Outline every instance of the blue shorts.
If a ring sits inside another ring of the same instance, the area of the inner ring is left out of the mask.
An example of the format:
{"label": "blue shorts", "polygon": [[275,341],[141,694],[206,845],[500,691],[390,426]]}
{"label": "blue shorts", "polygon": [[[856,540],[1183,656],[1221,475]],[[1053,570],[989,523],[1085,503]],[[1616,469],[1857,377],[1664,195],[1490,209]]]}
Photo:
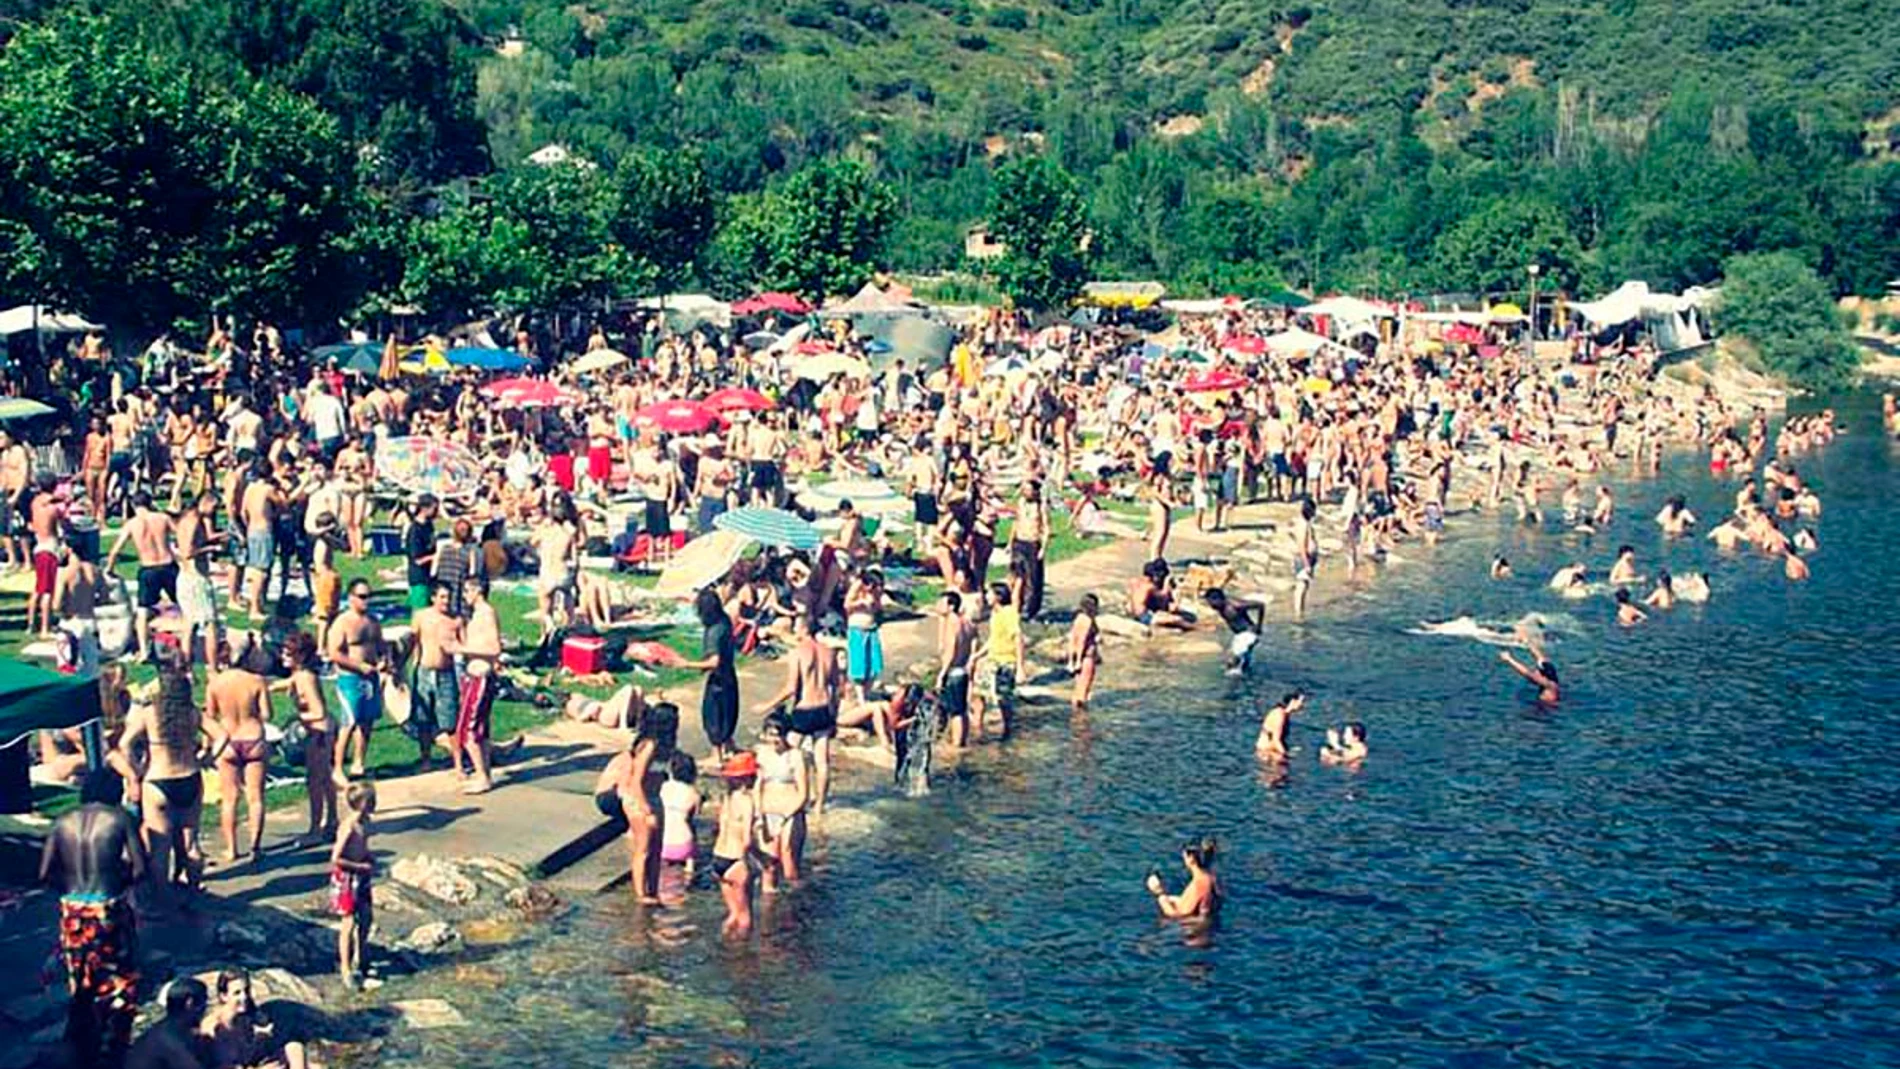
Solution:
{"label": "blue shorts", "polygon": [[884,670],[884,657],[879,630],[851,628],[848,632],[848,677],[853,682],[869,682],[880,678]]}
{"label": "blue shorts", "polygon": [[246,566],[254,569],[269,568],[274,557],[275,545],[274,533],[268,529],[261,531],[250,531],[246,538],[245,560]]}
{"label": "blue shorts", "polygon": [[339,722],[344,727],[361,726],[366,732],[372,731],[381,711],[381,696],[379,682],[373,677],[367,677],[340,671],[335,682],[340,705]]}

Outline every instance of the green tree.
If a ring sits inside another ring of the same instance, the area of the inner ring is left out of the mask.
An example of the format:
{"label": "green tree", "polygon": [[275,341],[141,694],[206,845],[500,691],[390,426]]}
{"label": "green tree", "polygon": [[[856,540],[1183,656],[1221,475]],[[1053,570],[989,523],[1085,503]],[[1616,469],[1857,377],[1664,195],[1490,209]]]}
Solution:
{"label": "green tree", "polygon": [[140,47],[118,23],[86,16],[62,16],[22,30],[0,54],[0,236],[0,270],[9,289],[113,319],[115,324],[149,333],[217,311],[292,320],[331,316],[351,300],[350,287],[336,285],[353,196],[349,156],[332,121],[307,100],[267,86],[208,82],[177,60]]}
{"label": "green tree", "polygon": [[763,287],[794,292],[821,301],[827,294],[846,293],[864,284],[874,273],[897,214],[897,197],[889,187],[875,179],[862,163],[846,159],[824,160],[792,175],[782,186],[769,192],[757,212],[747,214],[743,224],[755,234],[754,282]]}
{"label": "green tree", "polygon": [[1442,282],[1454,289],[1474,288],[1481,293],[1513,292],[1527,285],[1527,266],[1536,263],[1547,281],[1560,289],[1575,290],[1582,254],[1561,212],[1547,201],[1525,197],[1499,197],[1456,223],[1438,237],[1435,259]]}
{"label": "green tree", "polygon": [[1062,306],[1079,295],[1091,276],[1091,245],[1087,206],[1076,180],[1050,159],[1030,156],[1011,159],[999,167],[995,175],[989,225],[992,237],[1007,248],[994,267],[1000,288],[1016,305],[1037,310]]}
{"label": "green tree", "polygon": [[1745,339],[1757,349],[1766,368],[1803,388],[1830,389],[1852,384],[1861,357],[1836,314],[1831,292],[1819,274],[1792,252],[1740,254],[1726,261],[1720,302],[1714,320],[1722,333]]}
{"label": "green tree", "polygon": [[618,246],[625,251],[632,268],[625,286],[670,289],[683,282],[690,268],[699,260],[714,231],[716,201],[698,153],[637,150],[622,158],[614,176],[616,200],[609,230]]}

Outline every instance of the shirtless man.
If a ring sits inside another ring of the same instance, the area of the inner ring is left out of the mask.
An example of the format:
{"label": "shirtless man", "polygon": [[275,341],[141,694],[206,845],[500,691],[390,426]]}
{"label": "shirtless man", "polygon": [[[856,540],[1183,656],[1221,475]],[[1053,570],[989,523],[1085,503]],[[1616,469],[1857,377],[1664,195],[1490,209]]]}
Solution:
{"label": "shirtless man", "polygon": [[1617,552],[1617,557],[1609,573],[1609,582],[1614,585],[1632,584],[1639,578],[1635,561],[1635,549],[1629,545],[1622,545]]}
{"label": "shirtless man", "polygon": [[1308,593],[1314,577],[1319,557],[1319,543],[1314,524],[1317,508],[1313,500],[1309,497],[1302,500],[1299,514],[1293,528],[1294,578],[1293,605],[1296,619],[1303,619]]}
{"label": "shirtless man", "polygon": [[344,609],[330,625],[325,642],[327,656],[335,667],[341,730],[335,749],[335,776],[340,782],[345,781],[343,769],[346,751],[350,753],[351,775],[363,776],[366,744],[381,710],[381,693],[378,673],[387,658],[379,623],[367,613],[371,585],[360,577],[350,583]]}
{"label": "shirtless man", "polygon": [[[241,650],[231,666],[211,676],[205,691],[205,716],[219,725],[222,737],[214,753],[225,803],[220,808],[220,824],[225,844],[224,863],[230,864],[247,857],[254,860],[258,857],[265,823],[264,789],[270,746],[263,729],[270,716],[267,682],[258,670],[265,651],[253,640]],[[236,833],[238,796],[241,789],[248,810],[250,828],[246,851],[238,851]]]}
{"label": "shirtless man", "polygon": [[943,606],[939,626],[939,652],[940,666],[934,683],[939,695],[939,713],[952,727],[951,733],[953,745],[960,749],[967,745],[970,731],[969,712],[970,658],[974,644],[975,626],[964,614],[961,594],[955,591],[945,591],[942,597]]}
{"label": "shirtless man", "polygon": [[53,598],[60,620],[60,629],[73,638],[77,674],[86,678],[98,672],[99,646],[96,610],[99,586],[99,570],[68,545],[63,551],[64,559],[56,579]]}
{"label": "shirtless man", "polygon": [[70,995],[65,1037],[77,1065],[119,1065],[124,1057],[137,1008],[136,925],[128,894],[143,875],[144,858],[135,826],[118,804],[116,777],[101,770],[89,776],[82,791],[82,805],[57,819],[46,839],[39,874],[41,882],[55,884],[61,892],[58,942],[67,969]]}
{"label": "shirtless man", "polygon": [[765,715],[789,700],[792,706],[788,737],[796,749],[805,738],[811,740],[816,772],[814,813],[822,815],[828,794],[832,741],[836,731],[840,686],[837,651],[819,642],[813,631],[813,621],[808,614],[801,612],[794,615],[793,645],[784,684],[760,709]]}
{"label": "shirtless man", "polygon": [[186,627],[181,644],[181,650],[190,651],[197,635],[202,634],[205,663],[211,671],[220,666],[219,622],[210,575],[210,560],[220,547],[215,525],[217,497],[207,491],[199,495],[195,502],[175,522],[174,533],[178,557],[182,562],[177,574],[176,598]]}
{"label": "shirtless man", "polygon": [[458,779],[463,775],[463,759],[465,755],[475,774],[475,781],[464,788],[464,794],[482,794],[492,787],[491,713],[497,687],[497,670],[502,647],[498,615],[488,599],[489,583],[485,576],[473,575],[464,580],[464,599],[468,612],[459,649],[464,659],[452,752]]}
{"label": "shirtless man", "polygon": [[284,495],[270,476],[268,469],[260,462],[253,466],[251,478],[241,493],[240,506],[245,539],[246,589],[248,608],[253,620],[261,621],[265,618],[264,603],[269,578],[276,555],[275,528],[277,514],[284,502]]}
{"label": "shirtless man", "polygon": [[0,430],[0,548],[4,548],[6,570],[13,571],[27,567],[31,559],[24,539],[20,534],[18,525],[25,518],[16,516],[16,509],[25,503],[22,498],[28,484],[32,468],[31,456],[26,447],[5,430]]}
{"label": "shirtless man", "polygon": [[134,496],[134,516],[122,528],[105,563],[105,572],[111,574],[128,539],[133,542],[139,562],[135,616],[136,658],[141,661],[149,660],[151,653],[150,626],[152,615],[159,605],[161,595],[178,605],[177,581],[178,571],[173,545],[175,534],[172,517],[156,508],[149,493],[142,490]]}
{"label": "shirtless man", "polygon": [[35,577],[32,600],[29,605],[28,628],[30,632],[36,614],[40,621],[39,635],[43,638],[52,638],[54,621],[53,596],[58,567],[61,541],[60,537],[64,524],[64,509],[54,492],[54,476],[49,472],[41,476],[29,506],[30,527],[33,541],[32,562]]}
{"label": "shirtless man", "polygon": [[[429,605],[417,611],[411,620],[416,643],[416,661],[412,683],[412,710],[405,729],[417,743],[419,771],[428,771],[444,718],[453,724],[459,705],[459,690],[456,679],[455,656],[462,644],[462,622],[451,613],[451,592],[446,583],[437,583],[431,588]],[[460,754],[454,759],[460,773]]]}
{"label": "shirtless man", "polygon": [[581,541],[571,505],[562,507],[531,535],[539,562],[536,590],[544,637],[551,634],[565,622],[562,615],[571,608],[577,583],[579,554]]}
{"label": "shirtless man", "polygon": [[1050,529],[1039,480],[1030,479],[1023,483],[1011,536],[1010,554],[1013,561],[1022,561],[1025,579],[1021,593],[1020,610],[1024,621],[1034,620],[1040,613],[1043,600],[1045,562]]}
{"label": "shirtless man", "polygon": [[1224,589],[1219,587],[1206,591],[1204,599],[1217,613],[1234,636],[1230,644],[1227,674],[1236,677],[1244,674],[1251,664],[1252,653],[1264,630],[1264,606],[1257,603],[1248,604],[1230,600]]}

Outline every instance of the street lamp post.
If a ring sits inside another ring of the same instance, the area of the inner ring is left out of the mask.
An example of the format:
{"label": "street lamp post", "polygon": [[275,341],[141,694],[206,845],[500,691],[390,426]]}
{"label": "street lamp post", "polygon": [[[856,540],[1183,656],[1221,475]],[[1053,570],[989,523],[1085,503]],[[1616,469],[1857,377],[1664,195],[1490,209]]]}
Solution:
{"label": "street lamp post", "polygon": [[1537,315],[1537,282],[1540,271],[1540,265],[1533,263],[1527,266],[1529,281],[1529,301],[1527,305],[1527,347],[1531,355],[1535,354]]}

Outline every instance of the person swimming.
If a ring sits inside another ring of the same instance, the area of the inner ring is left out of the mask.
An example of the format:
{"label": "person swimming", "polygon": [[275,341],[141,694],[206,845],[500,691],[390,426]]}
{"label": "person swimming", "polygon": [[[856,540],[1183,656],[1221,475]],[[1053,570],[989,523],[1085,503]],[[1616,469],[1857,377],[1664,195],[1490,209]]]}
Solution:
{"label": "person swimming", "polygon": [[1619,547],[1616,560],[1609,573],[1609,582],[1614,585],[1634,583],[1639,577],[1635,560],[1635,551],[1633,546],[1626,544]]}
{"label": "person swimming", "polygon": [[1490,578],[1494,580],[1503,580],[1512,578],[1513,574],[1512,568],[1507,558],[1499,554],[1494,559],[1490,568]]}
{"label": "person swimming", "polygon": [[1711,591],[1707,572],[1694,572],[1675,580],[1673,584],[1673,590],[1678,600],[1690,603],[1706,603],[1710,598]]}
{"label": "person swimming", "polygon": [[1358,721],[1352,721],[1337,729],[1329,728],[1326,733],[1326,742],[1318,754],[1321,763],[1329,765],[1356,765],[1364,760],[1369,753],[1366,727]]}
{"label": "person swimming", "polygon": [[1179,894],[1169,894],[1158,870],[1151,870],[1145,882],[1146,888],[1153,897],[1162,917],[1189,920],[1210,920],[1217,915],[1224,893],[1214,868],[1218,852],[1217,843],[1211,836],[1184,844],[1180,856],[1189,876],[1188,883]]}
{"label": "person swimming", "polygon": [[1288,693],[1264,715],[1256,741],[1256,752],[1259,757],[1273,761],[1285,760],[1289,752],[1285,741],[1292,715],[1305,708],[1306,696],[1303,691],[1295,690]]}
{"label": "person swimming", "polygon": [[1628,589],[1619,589],[1615,591],[1616,616],[1619,626],[1632,627],[1648,619],[1647,615],[1636,605]]}
{"label": "person swimming", "polygon": [[1685,535],[1698,522],[1695,514],[1687,508],[1685,497],[1678,495],[1667,499],[1662,509],[1655,518],[1656,522],[1667,536],[1678,537]]}
{"label": "person swimming", "polygon": [[1643,601],[1644,605],[1661,610],[1666,610],[1672,608],[1676,600],[1672,576],[1667,569],[1659,569],[1654,589]]}
{"label": "person swimming", "polygon": [[1562,692],[1557,667],[1545,656],[1541,647],[1533,646],[1530,650],[1535,666],[1522,663],[1508,651],[1500,651],[1499,658],[1518,674],[1538,688],[1537,702],[1552,707],[1560,701]]}

